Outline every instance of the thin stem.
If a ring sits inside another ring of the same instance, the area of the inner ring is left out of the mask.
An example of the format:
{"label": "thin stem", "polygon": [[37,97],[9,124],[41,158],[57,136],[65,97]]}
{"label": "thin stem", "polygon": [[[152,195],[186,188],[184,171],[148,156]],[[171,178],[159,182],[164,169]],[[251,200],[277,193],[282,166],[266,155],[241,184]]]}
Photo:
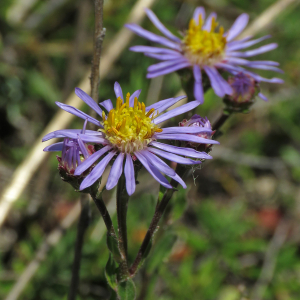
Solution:
{"label": "thin stem", "polygon": [[[141,262],[144,256],[156,230],[159,222],[164,212],[167,205],[172,197],[174,192],[175,192],[178,185],[178,182],[172,179],[170,183],[173,187],[173,189],[168,189],[165,193],[163,197],[156,207],[155,212],[145,237],[140,248],[136,257],[132,265],[129,270],[131,277],[133,277],[136,273]],[[176,172],[180,177],[184,177],[185,174],[187,170],[184,166],[178,164],[176,168]]]}
{"label": "thin stem", "polygon": [[118,225],[119,245],[119,249],[123,260],[127,262],[127,226],[126,222],[127,214],[127,210],[129,197],[125,187],[125,177],[123,173],[118,182],[117,189],[117,215]]}
{"label": "thin stem", "polygon": [[107,229],[109,235],[116,238],[116,235],[111,218],[104,202],[102,196],[102,191],[98,191],[97,194],[92,193],[90,194],[96,205],[98,209],[101,214]]}
{"label": "thin stem", "polygon": [[103,0],[96,0],[94,1],[95,5],[95,23],[94,44],[93,57],[91,73],[91,96],[97,103],[98,101],[99,87],[100,73],[99,75],[100,60],[102,49],[102,45],[105,34],[105,30],[103,27]]}
{"label": "thin stem", "polygon": [[79,282],[79,277],[81,258],[83,243],[84,239],[84,235],[89,224],[90,211],[89,202],[88,196],[86,194],[82,194],[81,201],[81,212],[79,221],[78,225],[76,242],[75,247],[75,252],[73,264],[72,269],[72,276],[69,290],[68,299],[69,300],[75,300],[76,298]]}
{"label": "thin stem", "polygon": [[224,113],[224,111],[223,111],[219,118],[216,121],[213,125],[212,127],[214,131],[215,130],[218,131],[225,122],[231,115],[230,113]]}

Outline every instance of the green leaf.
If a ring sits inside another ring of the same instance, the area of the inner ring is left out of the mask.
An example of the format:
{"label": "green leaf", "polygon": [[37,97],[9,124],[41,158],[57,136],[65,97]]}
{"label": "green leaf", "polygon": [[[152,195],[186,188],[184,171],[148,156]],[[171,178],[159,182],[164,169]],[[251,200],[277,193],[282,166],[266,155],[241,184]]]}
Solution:
{"label": "green leaf", "polygon": [[110,253],[108,261],[106,265],[105,272],[105,276],[110,287],[115,290],[117,286],[116,277],[117,270],[115,261],[113,259],[111,254]]}
{"label": "green leaf", "polygon": [[136,298],[136,288],[134,283],[131,279],[127,279],[129,280],[122,282],[118,284],[117,291],[118,296],[120,300],[135,300]]}
{"label": "green leaf", "polygon": [[116,238],[117,237],[111,236],[108,232],[107,235],[107,245],[109,250],[112,254],[115,261],[119,263],[122,261],[118,246],[118,242]]}

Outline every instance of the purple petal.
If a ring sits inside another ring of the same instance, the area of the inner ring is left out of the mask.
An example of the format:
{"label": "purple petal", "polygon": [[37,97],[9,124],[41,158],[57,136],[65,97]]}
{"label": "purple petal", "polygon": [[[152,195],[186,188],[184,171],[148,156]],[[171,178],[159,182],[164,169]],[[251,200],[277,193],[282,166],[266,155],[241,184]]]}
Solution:
{"label": "purple petal", "polygon": [[110,171],[106,185],[106,189],[109,190],[116,186],[120,177],[122,173],[123,165],[124,153],[120,153],[117,157]]}
{"label": "purple petal", "polygon": [[179,58],[182,57],[182,54],[178,52],[178,53],[175,54],[177,55],[171,54],[164,54],[148,53],[144,53],[144,55],[158,60],[168,61],[169,60],[174,60]]}
{"label": "purple petal", "polygon": [[188,188],[187,187],[185,183],[182,179],[183,178],[180,178],[178,174],[173,175],[175,176],[168,176],[170,177],[174,180],[178,182],[180,184],[181,184],[184,189]]}
{"label": "purple petal", "polygon": [[262,93],[258,93],[258,98],[259,96],[262,100],[267,101],[268,101],[268,98],[264,95]]}
{"label": "purple petal", "polygon": [[116,98],[121,97],[122,100],[124,101],[122,90],[122,89],[119,83],[117,82],[116,81],[114,85],[114,89],[116,96]]}
{"label": "purple petal", "polygon": [[164,37],[162,37],[144,29],[138,25],[134,24],[125,24],[124,26],[138,35],[146,39],[163,45],[170,48],[175,49],[180,51],[181,49],[180,45],[179,43],[175,43],[171,41]]}
{"label": "purple petal", "polygon": [[[44,142],[53,138],[56,138],[67,137],[75,139],[77,138],[77,134],[81,134],[81,131],[83,130],[75,129],[62,129],[64,130],[59,130],[52,132],[48,134],[43,137],[42,142]],[[99,138],[100,138],[104,135],[101,132],[89,130],[86,130],[85,136],[95,136]]]}
{"label": "purple petal", "polygon": [[203,105],[204,99],[203,89],[202,82],[202,76],[200,67],[196,65],[194,65],[193,68],[194,80],[195,78],[194,87],[194,95],[195,99],[199,101],[201,105],[202,103]]}
{"label": "purple petal", "polygon": [[229,30],[227,37],[227,41],[230,41],[239,35],[244,29],[247,25],[249,20],[249,18],[248,14],[244,13],[238,17]]}
{"label": "purple petal", "polygon": [[80,175],[85,171],[98,160],[101,156],[112,148],[112,147],[108,145],[94,153],[89,157],[85,160],[84,161],[81,165],[76,168],[74,175],[78,176],[79,175]]}
{"label": "purple petal", "polygon": [[153,78],[164,75],[174,72],[180,69],[187,68],[185,67],[190,67],[191,64],[188,62],[184,62],[176,64],[176,63],[171,66],[164,69],[162,69],[158,71],[152,72],[147,74],[146,78]]}
{"label": "purple petal", "polygon": [[197,151],[192,148],[188,148],[180,147],[175,146],[153,141],[153,142],[150,143],[150,145],[155,147],[172,153],[177,154],[184,156],[187,156],[200,159],[212,159],[212,157],[205,152],[201,152]]}
{"label": "purple petal", "polygon": [[235,41],[235,43],[228,43],[227,45],[227,49],[226,51],[229,56],[230,52],[231,51],[238,50],[250,47],[258,43],[271,37],[272,36],[268,35],[257,39],[245,42],[239,41]]}
{"label": "purple petal", "polygon": [[[102,175],[106,167],[114,155],[115,155],[116,151],[112,151],[106,155],[94,168],[91,172],[82,182],[80,186],[80,190],[82,190],[90,186],[98,180]],[[84,162],[79,166],[80,167]],[[76,171],[78,169],[77,167]]]}
{"label": "purple petal", "polygon": [[275,43],[270,43],[272,44],[265,45],[256,49],[252,50],[250,50],[243,52],[231,52],[230,55],[233,56],[246,57],[250,57],[264,53],[272,50],[276,48],[277,48],[278,45]]}
{"label": "purple petal", "polygon": [[248,60],[236,57],[229,57],[227,60],[227,58],[223,60],[227,63],[230,64],[245,65],[250,62]]}
{"label": "purple petal", "polygon": [[177,43],[181,43],[181,40],[169,31],[160,21],[153,12],[149,9],[145,9],[147,15],[151,21],[155,26],[158,30],[159,30],[168,38],[173,41]]}
{"label": "purple petal", "polygon": [[64,142],[58,142],[60,143],[55,143],[44,148],[43,151],[48,152],[62,151]]}
{"label": "purple petal", "polygon": [[108,112],[113,109],[113,107],[112,103],[110,99],[107,99],[100,103],[101,106],[105,108],[107,112]]}
{"label": "purple petal", "polygon": [[172,134],[183,133],[194,134],[203,132],[210,133],[213,131],[207,128],[194,126],[188,127],[183,127],[175,126],[177,127],[172,127],[162,128],[163,131],[160,133],[156,133],[156,135],[163,134]]}
{"label": "purple petal", "polygon": [[171,161],[173,161],[182,164],[192,165],[195,164],[199,164],[202,162],[200,161],[195,161],[188,158],[185,158],[172,153],[167,152],[154,148],[150,147],[147,149],[153,153],[154,153]]}
{"label": "purple petal", "polygon": [[86,135],[82,134],[79,134],[79,135],[83,142],[88,143],[96,143],[100,144],[103,143],[107,143],[107,140],[106,139],[102,137],[91,136],[84,134]]}
{"label": "purple petal", "polygon": [[62,109],[72,114],[85,120],[87,119],[90,122],[102,128],[104,128],[103,127],[98,120],[97,120],[92,117],[81,111],[76,108],[73,107],[59,102],[55,102],[57,106],[58,106]]}
{"label": "purple petal", "polygon": [[219,142],[218,141],[204,138],[189,134],[158,134],[160,135],[155,135],[155,138],[159,139],[176,140],[188,141],[191,142],[203,144],[219,144]]}
{"label": "purple petal", "polygon": [[202,20],[205,20],[205,9],[202,7],[197,7],[194,12],[193,17],[193,18],[198,26],[199,22],[199,15],[203,16],[202,17]]}
{"label": "purple petal", "polygon": [[75,88],[75,94],[82,100],[99,115],[102,116],[102,110],[98,105],[89,95],[79,88]]}
{"label": "purple petal", "polygon": [[155,53],[158,54],[165,54],[176,55],[181,52],[179,52],[174,50],[162,48],[149,46],[145,46],[137,45],[138,46],[133,46],[130,48],[128,49],[134,52]]}
{"label": "purple petal", "polygon": [[280,69],[276,67],[272,66],[265,65],[261,64],[256,64],[252,62],[250,62],[246,64],[247,67],[259,69],[266,70],[268,70],[280,73],[284,73],[285,72]]}
{"label": "purple petal", "polygon": [[169,176],[173,176],[176,174],[174,170],[171,168],[163,161],[152,153],[147,150],[146,150],[138,152],[141,154],[146,158],[148,162],[160,171],[164,173]]}
{"label": "purple petal", "polygon": [[171,189],[172,187],[164,176],[154,167],[150,165],[147,161],[145,157],[138,152],[133,153],[136,155],[136,156],[146,169],[154,178],[156,180],[163,186]]}
{"label": "purple petal", "polygon": [[217,14],[213,12],[213,13],[210,14],[206,20],[202,28],[202,30],[210,31],[211,27],[212,18],[214,17],[216,21],[217,15]]}
{"label": "purple petal", "polygon": [[260,64],[272,66],[279,66],[279,63],[274,61],[251,61],[251,63],[258,64]]}
{"label": "purple petal", "polygon": [[129,106],[132,107],[134,106],[134,99],[135,97],[138,98],[141,92],[141,88],[140,90],[136,90],[130,97],[129,102]]}
{"label": "purple petal", "polygon": [[210,79],[211,85],[216,94],[220,97],[224,97],[225,94],[229,94],[228,95],[232,94],[232,89],[231,87],[219,73],[215,68],[206,66],[205,65],[204,69]]}
{"label": "purple petal", "polygon": [[151,73],[152,72],[158,71],[164,69],[165,69],[174,65],[179,64],[185,62],[187,62],[187,59],[185,57],[181,56],[180,58],[172,60],[173,61],[168,61],[160,62],[156,64],[154,64],[148,67],[147,71]]}
{"label": "purple petal", "polygon": [[[86,160],[89,156],[89,154],[86,147],[85,146],[81,138],[80,139],[80,135],[78,135],[78,137],[77,141],[82,154]],[[75,150],[75,147],[74,148]]]}
{"label": "purple petal", "polygon": [[129,196],[130,196],[134,193],[136,185],[135,180],[134,168],[132,159],[130,154],[126,154],[126,160],[124,170],[124,172],[126,180],[126,189]]}
{"label": "purple petal", "polygon": [[[146,108],[146,111],[148,111],[152,108],[153,108],[159,112],[163,112],[164,111],[175,104],[176,103],[181,100],[187,97],[185,96],[181,96],[177,97],[164,100],[161,100],[161,101],[154,104]],[[166,101],[164,102],[162,104],[162,101]]]}
{"label": "purple petal", "polygon": [[193,101],[191,102],[190,102],[181,106],[171,110],[156,118],[152,121],[154,124],[158,124],[164,121],[176,116],[184,113],[193,109],[199,105],[199,102],[197,101]]}

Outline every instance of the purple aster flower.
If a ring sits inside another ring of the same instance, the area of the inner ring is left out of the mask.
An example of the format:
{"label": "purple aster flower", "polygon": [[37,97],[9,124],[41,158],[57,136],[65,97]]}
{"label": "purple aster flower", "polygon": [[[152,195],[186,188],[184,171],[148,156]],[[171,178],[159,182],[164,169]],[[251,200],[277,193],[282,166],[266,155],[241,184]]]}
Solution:
{"label": "purple aster flower", "polygon": [[160,157],[182,164],[192,165],[201,163],[201,159],[211,159],[212,157],[204,152],[200,152],[190,148],[178,147],[160,142],[158,140],[185,141],[202,144],[201,143],[219,144],[216,141],[193,135],[191,133],[211,132],[209,128],[195,127],[174,127],[160,128],[159,124],[176,116],[191,110],[199,105],[199,101],[193,101],[164,113],[161,113],[185,97],[183,96],[162,100],[152,105],[146,107],[144,103],[138,101],[141,90],[135,91],[131,96],[128,92],[124,100],[121,86],[116,82],[114,88],[117,99],[115,109],[110,99],[103,101],[100,105],[106,112],[101,109],[91,97],[77,87],[74,92],[103,118],[101,122],[73,107],[60,103],[56,104],[64,110],[99,126],[99,131],[91,131],[87,130],[83,133],[70,129],[56,131],[44,136],[43,141],[56,137],[64,137],[73,138],[79,136],[83,142],[96,144],[103,147],[83,161],[76,169],[74,175],[80,175],[96,163],[93,170],[85,177],[80,186],[80,191],[90,186],[100,178],[110,161],[114,161],[107,181],[106,188],[111,189],[116,185],[123,171],[126,179],[126,189],[130,196],[135,190],[134,160],[138,160],[157,181],[166,188],[173,188],[161,172],[178,182],[185,188],[185,183]]}
{"label": "purple aster flower", "polygon": [[262,46],[253,50],[241,51],[258,43],[270,37],[266,36],[252,40],[250,36],[240,40],[234,40],[245,28],[250,17],[245,13],[240,15],[228,31],[224,34],[224,28],[220,26],[219,31],[215,30],[218,25],[216,21],[216,13],[211,13],[205,21],[205,11],[203,7],[197,7],[186,31],[181,39],[173,34],[162,24],[151,10],[146,9],[146,13],[152,22],[166,37],[163,37],[150,32],[135,24],[126,24],[125,26],[136,34],[153,42],[160,44],[170,49],[157,47],[145,46],[134,46],[130,48],[131,51],[142,52],[146,55],[162,61],[162,62],[152,65],[148,69],[147,79],[170,73],[185,68],[192,68],[195,80],[194,85],[194,96],[200,103],[204,102],[202,80],[202,70],[206,73],[210,81],[212,88],[219,97],[223,97],[227,94],[232,94],[232,88],[220,74],[218,70],[225,70],[231,73],[235,72],[243,72],[252,76],[255,80],[276,83],[282,83],[282,79],[274,78],[270,79],[264,78],[243,68],[245,67],[282,72],[278,67],[279,63],[272,61],[250,61],[244,58],[251,57],[275,49],[277,44],[273,43]]}

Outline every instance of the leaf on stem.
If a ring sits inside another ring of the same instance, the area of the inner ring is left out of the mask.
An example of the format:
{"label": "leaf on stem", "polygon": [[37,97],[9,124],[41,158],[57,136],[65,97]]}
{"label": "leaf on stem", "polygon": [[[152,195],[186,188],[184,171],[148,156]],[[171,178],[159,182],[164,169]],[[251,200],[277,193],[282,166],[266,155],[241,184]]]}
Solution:
{"label": "leaf on stem", "polygon": [[105,272],[105,276],[110,287],[114,290],[116,290],[117,284],[116,279],[117,275],[117,270],[115,261],[113,259],[111,254],[110,253],[108,261],[106,265]]}
{"label": "leaf on stem", "polygon": [[127,279],[129,280],[122,282],[118,284],[117,289],[117,293],[120,300],[135,300],[136,298],[136,288],[134,283],[131,279]]}

